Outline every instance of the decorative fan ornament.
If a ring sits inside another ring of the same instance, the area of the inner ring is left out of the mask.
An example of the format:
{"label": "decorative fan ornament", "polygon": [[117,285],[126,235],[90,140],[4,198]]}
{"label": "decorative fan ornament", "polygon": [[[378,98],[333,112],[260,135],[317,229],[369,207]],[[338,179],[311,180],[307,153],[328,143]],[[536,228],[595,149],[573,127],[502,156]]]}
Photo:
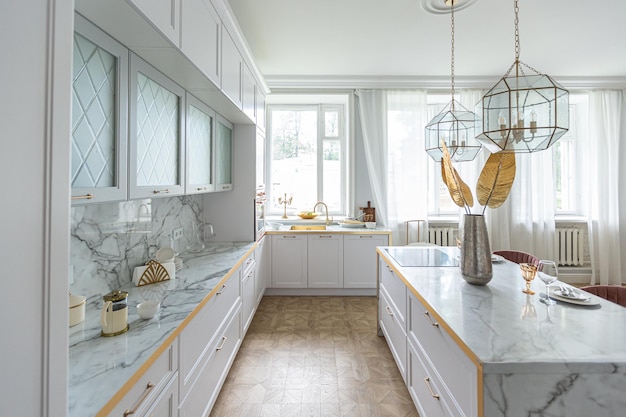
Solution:
{"label": "decorative fan ornament", "polygon": [[170,276],[168,272],[164,266],[160,263],[153,260],[147,262],[145,271],[144,271],[139,280],[137,286],[141,286],[153,284],[165,281],[170,280]]}

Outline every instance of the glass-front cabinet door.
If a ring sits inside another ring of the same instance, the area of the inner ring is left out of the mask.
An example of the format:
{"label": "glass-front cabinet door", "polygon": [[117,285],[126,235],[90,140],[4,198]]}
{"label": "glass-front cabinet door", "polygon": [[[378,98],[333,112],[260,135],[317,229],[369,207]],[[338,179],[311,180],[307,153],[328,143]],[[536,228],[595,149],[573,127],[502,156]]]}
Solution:
{"label": "glass-front cabinet door", "polygon": [[192,95],[188,93],[186,97],[187,102],[186,125],[186,176],[185,193],[189,194],[210,192],[215,190],[213,164],[214,128],[216,115],[214,111]]}
{"label": "glass-front cabinet door", "polygon": [[216,156],[215,160],[216,168],[216,191],[224,191],[231,190],[233,186],[232,175],[232,167],[233,125],[223,118],[218,115],[217,117],[216,132]]}
{"label": "glass-front cabinet door", "polygon": [[183,177],[184,157],[185,153],[183,137],[184,130],[185,90],[136,55],[131,54],[130,63],[130,84],[129,153],[130,199],[180,195],[184,194]]}
{"label": "glass-front cabinet door", "polygon": [[72,203],[77,204],[123,200],[127,199],[127,128],[128,76],[128,49],[94,26],[80,15],[75,14],[75,30],[73,44],[72,120],[71,153],[71,187]]}

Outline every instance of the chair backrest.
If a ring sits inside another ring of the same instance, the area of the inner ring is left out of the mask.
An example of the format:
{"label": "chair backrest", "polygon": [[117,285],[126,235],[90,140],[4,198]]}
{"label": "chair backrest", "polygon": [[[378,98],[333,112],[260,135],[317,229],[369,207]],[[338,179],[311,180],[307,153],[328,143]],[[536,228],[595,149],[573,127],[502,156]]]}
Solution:
{"label": "chair backrest", "polygon": [[534,265],[538,265],[539,259],[535,256],[525,252],[520,251],[506,250],[502,250],[500,251],[494,251],[493,254],[499,255],[510,261],[520,264],[521,263],[529,263]]}
{"label": "chair backrest", "polygon": [[582,287],[581,289],[612,302],[620,305],[626,308],[626,287],[619,286],[615,285],[595,285],[591,286]]}

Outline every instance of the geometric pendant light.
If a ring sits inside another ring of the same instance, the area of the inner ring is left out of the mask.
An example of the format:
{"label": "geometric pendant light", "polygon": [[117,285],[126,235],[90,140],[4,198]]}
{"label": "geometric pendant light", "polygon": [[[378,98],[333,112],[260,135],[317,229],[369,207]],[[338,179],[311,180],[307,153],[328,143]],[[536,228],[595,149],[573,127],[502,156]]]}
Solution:
{"label": "geometric pendant light", "polygon": [[[515,61],[504,76],[483,97],[476,107],[477,122],[476,127],[476,139],[492,153],[501,152],[527,153],[549,149],[569,128],[569,92],[547,75],[540,73],[520,60],[518,4],[518,0],[514,0],[515,20]],[[524,67],[534,73],[528,76],[524,72]],[[514,67],[515,73],[511,74]]]}
{"label": "geometric pendant light", "polygon": [[481,149],[481,145],[475,138],[475,130],[476,116],[472,111],[468,110],[455,100],[454,68],[455,70],[454,51],[454,6],[455,0],[449,0],[451,8],[451,81],[452,99],[441,112],[434,117],[425,127],[425,145],[426,151],[437,163],[443,159],[442,139],[444,141],[453,161],[469,161],[474,159]]}

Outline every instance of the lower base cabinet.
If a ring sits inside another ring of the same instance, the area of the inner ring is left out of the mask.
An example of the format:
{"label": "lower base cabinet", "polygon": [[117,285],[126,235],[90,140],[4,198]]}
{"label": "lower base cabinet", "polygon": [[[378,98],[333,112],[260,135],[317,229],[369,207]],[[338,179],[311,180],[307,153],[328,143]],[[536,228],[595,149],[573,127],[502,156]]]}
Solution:
{"label": "lower base cabinet", "polygon": [[223,383],[236,355],[241,342],[241,309],[240,306],[237,310],[230,318],[217,341],[217,345],[211,346],[211,350],[205,363],[203,364],[198,376],[186,397],[181,404],[179,410],[179,417],[204,417],[208,416],[216,400]]}
{"label": "lower base cabinet", "polygon": [[172,380],[171,380],[148,410],[143,414],[138,414],[138,416],[155,417],[178,417],[178,373]]}

